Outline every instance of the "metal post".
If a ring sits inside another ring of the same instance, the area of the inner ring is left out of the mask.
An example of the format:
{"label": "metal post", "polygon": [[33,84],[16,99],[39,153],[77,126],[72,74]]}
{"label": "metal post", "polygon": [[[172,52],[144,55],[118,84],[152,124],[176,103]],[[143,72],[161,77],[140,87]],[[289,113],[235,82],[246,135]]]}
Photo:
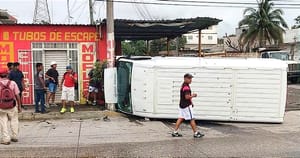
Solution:
{"label": "metal post", "polygon": [[198,52],[199,50],[198,54],[199,52],[198,56],[201,57],[202,56],[201,49],[202,49],[201,46],[201,29],[199,29],[198,32]]}
{"label": "metal post", "polygon": [[170,52],[170,40],[171,39],[167,38],[167,56],[171,55],[169,54]]}
{"label": "metal post", "polygon": [[[115,63],[115,47],[114,30],[114,23],[113,4],[113,0],[107,0],[107,20],[106,24],[107,28],[107,57],[108,67],[110,68],[114,67]],[[115,111],[115,105],[111,103],[109,103],[108,105],[107,103],[107,108],[112,111]]]}
{"label": "metal post", "polygon": [[150,56],[151,56],[150,51],[150,41],[148,39],[146,42],[146,47],[147,55]]}
{"label": "metal post", "polygon": [[90,20],[90,24],[94,24],[93,10],[93,5],[92,0],[89,0],[89,6]]}

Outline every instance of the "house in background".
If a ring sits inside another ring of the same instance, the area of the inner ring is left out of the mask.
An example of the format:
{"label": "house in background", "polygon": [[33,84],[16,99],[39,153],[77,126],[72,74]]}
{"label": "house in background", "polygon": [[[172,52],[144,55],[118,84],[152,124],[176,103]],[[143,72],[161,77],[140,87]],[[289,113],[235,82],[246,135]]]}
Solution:
{"label": "house in background", "polygon": [[294,57],[292,58],[297,61],[300,61],[300,28],[296,29],[294,29],[286,30],[285,35],[284,33],[283,37],[284,46],[288,52],[289,50]]}
{"label": "house in background", "polygon": [[[201,44],[202,50],[208,50],[212,49],[217,46],[218,42],[218,36],[217,29],[217,25],[215,25],[208,27],[208,28],[201,31]],[[186,37],[187,42],[185,46],[185,49],[188,50],[198,50],[199,34],[199,32],[197,31],[183,35]]]}

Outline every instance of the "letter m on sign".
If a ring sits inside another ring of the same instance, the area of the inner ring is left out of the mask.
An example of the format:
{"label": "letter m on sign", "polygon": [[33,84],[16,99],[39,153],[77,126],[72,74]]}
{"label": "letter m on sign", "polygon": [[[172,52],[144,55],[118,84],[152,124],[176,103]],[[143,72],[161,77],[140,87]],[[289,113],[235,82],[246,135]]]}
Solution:
{"label": "letter m on sign", "polygon": [[89,53],[94,52],[94,45],[92,44],[83,44],[82,47],[82,52],[91,52]]}
{"label": "letter m on sign", "polygon": [[0,53],[9,53],[11,51],[10,48],[10,44],[4,42],[3,44],[1,41],[0,46]]}

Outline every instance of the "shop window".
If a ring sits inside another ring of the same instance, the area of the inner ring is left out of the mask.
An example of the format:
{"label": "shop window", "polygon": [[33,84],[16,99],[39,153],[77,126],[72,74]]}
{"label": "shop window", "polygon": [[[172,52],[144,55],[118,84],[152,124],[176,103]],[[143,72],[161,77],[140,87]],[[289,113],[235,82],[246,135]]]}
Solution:
{"label": "shop window", "polygon": [[69,43],[69,48],[72,49],[77,49],[77,45],[79,44],[76,43]]}
{"label": "shop window", "polygon": [[43,48],[43,43],[32,43],[32,48]]}
{"label": "shop window", "polygon": [[68,44],[66,43],[45,43],[44,47],[47,48],[67,48],[68,46]]}

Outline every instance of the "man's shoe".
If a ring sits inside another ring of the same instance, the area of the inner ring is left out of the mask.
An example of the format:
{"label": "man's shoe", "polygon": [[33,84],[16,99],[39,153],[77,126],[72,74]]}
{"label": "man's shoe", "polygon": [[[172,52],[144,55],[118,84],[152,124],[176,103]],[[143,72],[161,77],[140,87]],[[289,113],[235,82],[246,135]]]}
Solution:
{"label": "man's shoe", "polygon": [[74,113],[75,111],[74,107],[71,107],[70,110],[71,113]]}
{"label": "man's shoe", "polygon": [[177,132],[172,132],[172,137],[182,137],[182,134],[181,134]]}
{"label": "man's shoe", "polygon": [[14,142],[18,142],[18,139],[12,138],[11,141]]}
{"label": "man's shoe", "polygon": [[41,114],[45,114],[51,112],[47,110],[44,111],[41,111]]}
{"label": "man's shoe", "polygon": [[33,113],[41,113],[41,111],[36,111]]}
{"label": "man's shoe", "polygon": [[10,145],[10,142],[1,142],[1,144],[6,145]]}
{"label": "man's shoe", "polygon": [[58,106],[56,103],[52,103],[51,106],[56,107]]}
{"label": "man's shoe", "polygon": [[66,108],[62,108],[60,112],[62,114],[63,114],[68,110]]}
{"label": "man's shoe", "polygon": [[23,105],[21,105],[21,108],[25,110],[27,110],[27,108]]}
{"label": "man's shoe", "polygon": [[205,135],[199,132],[198,132],[194,134],[194,138],[200,138],[204,136]]}
{"label": "man's shoe", "polygon": [[97,105],[97,102],[95,100],[92,105],[95,106]]}
{"label": "man's shoe", "polygon": [[45,104],[46,109],[47,108],[50,108],[50,105],[49,104]]}

